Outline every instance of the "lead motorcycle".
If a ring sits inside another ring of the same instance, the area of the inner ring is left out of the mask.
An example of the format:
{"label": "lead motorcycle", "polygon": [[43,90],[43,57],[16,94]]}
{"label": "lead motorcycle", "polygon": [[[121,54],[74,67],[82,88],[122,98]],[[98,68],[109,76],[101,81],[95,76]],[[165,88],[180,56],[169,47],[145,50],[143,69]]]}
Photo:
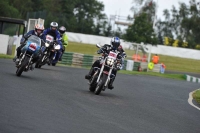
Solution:
{"label": "lead motorcycle", "polygon": [[49,35],[47,35],[46,38],[45,46],[42,48],[42,52],[43,51],[38,61],[36,62],[35,67],[36,68],[40,68],[47,63],[49,63],[51,57],[50,56],[51,51],[55,49],[54,43],[54,39],[53,36]]}
{"label": "lead motorcycle", "polygon": [[[102,58],[101,56],[100,58],[101,62],[101,68],[94,67],[94,73],[89,81],[89,90],[97,95],[98,95],[102,92],[100,91],[105,91],[108,86],[108,85],[112,78],[114,78],[115,75],[112,75],[112,73],[113,69],[117,69],[116,68],[121,62],[121,58],[118,58],[119,51],[109,51],[109,53],[103,52]],[[99,48],[101,48],[101,46],[99,44],[95,45]]]}
{"label": "lead motorcycle", "polygon": [[22,51],[19,57],[19,61],[16,65],[17,69],[16,74],[17,76],[21,76],[22,72],[24,71],[26,72],[30,70],[31,69],[32,61],[33,57],[38,55],[39,52],[41,47],[41,39],[38,37],[34,35],[29,35],[24,37],[26,41],[25,42],[25,46],[20,50]]}

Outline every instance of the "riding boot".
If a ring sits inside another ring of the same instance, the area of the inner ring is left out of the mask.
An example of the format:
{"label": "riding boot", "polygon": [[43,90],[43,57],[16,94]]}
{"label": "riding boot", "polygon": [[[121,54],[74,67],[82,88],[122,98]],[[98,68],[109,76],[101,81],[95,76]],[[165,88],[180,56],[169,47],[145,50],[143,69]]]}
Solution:
{"label": "riding boot", "polygon": [[87,75],[85,75],[85,79],[90,79],[92,77],[93,73],[93,67],[92,67]]}
{"label": "riding boot", "polygon": [[108,88],[112,90],[113,89],[114,89],[113,83],[115,79],[115,77],[113,77],[110,81],[108,85]]}

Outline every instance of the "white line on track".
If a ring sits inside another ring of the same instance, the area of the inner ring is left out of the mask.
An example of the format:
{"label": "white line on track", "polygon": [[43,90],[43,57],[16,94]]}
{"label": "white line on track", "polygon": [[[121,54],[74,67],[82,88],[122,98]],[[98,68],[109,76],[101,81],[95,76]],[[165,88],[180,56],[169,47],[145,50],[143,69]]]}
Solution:
{"label": "white line on track", "polygon": [[[192,101],[193,100],[193,96],[191,95],[197,90],[194,91],[189,93],[188,103],[195,108],[199,110],[200,110],[200,108],[194,105]],[[198,90],[200,90],[199,88]]]}

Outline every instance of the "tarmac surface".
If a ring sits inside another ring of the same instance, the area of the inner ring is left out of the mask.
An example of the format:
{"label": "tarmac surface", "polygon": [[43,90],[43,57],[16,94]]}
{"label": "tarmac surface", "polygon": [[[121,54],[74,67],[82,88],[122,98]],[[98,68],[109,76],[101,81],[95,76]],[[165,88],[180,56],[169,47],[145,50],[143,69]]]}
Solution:
{"label": "tarmac surface", "polygon": [[158,77],[138,75],[132,75],[118,74],[114,84],[115,88],[112,90],[107,90],[99,95],[95,95],[89,91],[87,82],[84,78],[84,75],[89,71],[85,69],[56,66],[45,66],[40,69],[34,69],[34,71],[24,72],[20,78],[15,75],[16,68],[12,60],[0,59],[0,133],[94,133],[177,133],[200,133],[200,126],[199,122],[200,118],[200,111],[188,104],[189,93],[199,88],[199,84],[194,83]]}

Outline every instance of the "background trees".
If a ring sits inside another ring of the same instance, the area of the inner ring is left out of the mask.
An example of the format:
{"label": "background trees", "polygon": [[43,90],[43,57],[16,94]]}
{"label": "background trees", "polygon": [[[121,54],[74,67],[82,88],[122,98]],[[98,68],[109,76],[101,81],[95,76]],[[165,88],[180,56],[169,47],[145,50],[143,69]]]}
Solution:
{"label": "background trees", "polygon": [[128,41],[136,42],[138,43],[142,42],[146,43],[166,45],[180,47],[185,47],[189,48],[200,49],[200,8],[199,3],[195,0],[191,0],[190,4],[186,5],[185,3],[179,3],[180,6],[177,8],[173,6],[170,10],[164,10],[163,13],[164,19],[160,19],[155,16],[156,7],[156,3],[150,0],[133,0],[134,4],[131,9],[134,13],[133,16],[128,16],[127,19],[134,19],[134,23],[127,28],[124,33],[120,26],[113,31],[114,28],[109,19],[103,12],[104,10],[104,4],[98,0],[43,0],[14,0],[1,0],[0,5],[0,12],[1,16],[25,19],[32,18],[41,18],[45,19],[45,28],[49,27],[50,22],[55,21],[59,23],[59,26],[64,25],[67,29],[67,31],[87,34],[91,34],[105,36],[112,36],[116,35]]}
{"label": "background trees", "polygon": [[[158,44],[158,39],[155,32],[154,31],[153,26],[154,28],[155,10],[155,3],[151,2],[146,2],[143,7],[140,8],[140,10],[134,7],[132,7],[132,9],[134,12],[134,23],[130,26],[129,26],[124,35],[124,39],[128,41],[140,43],[142,42],[146,43],[153,44],[153,45]],[[143,0],[134,0],[139,4],[141,4],[145,1]],[[136,7],[137,7],[138,6],[136,3]]]}
{"label": "background trees", "polygon": [[44,1],[38,0],[25,0],[27,1],[19,0],[15,0],[14,2],[11,0],[2,0],[0,4],[0,12],[1,16],[7,17],[11,17],[24,19],[33,18],[40,18],[38,17],[45,19],[45,27],[49,27],[50,22],[54,21],[58,22],[60,26],[62,25],[66,26],[67,30],[67,31],[83,33],[88,34],[93,34],[102,35],[106,34],[103,32],[99,32],[102,31],[103,26],[107,28],[110,25],[106,25],[103,23],[99,23],[99,21],[104,20],[108,17],[103,13],[104,7],[103,3],[96,0],[55,0],[42,0]]}

